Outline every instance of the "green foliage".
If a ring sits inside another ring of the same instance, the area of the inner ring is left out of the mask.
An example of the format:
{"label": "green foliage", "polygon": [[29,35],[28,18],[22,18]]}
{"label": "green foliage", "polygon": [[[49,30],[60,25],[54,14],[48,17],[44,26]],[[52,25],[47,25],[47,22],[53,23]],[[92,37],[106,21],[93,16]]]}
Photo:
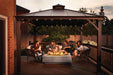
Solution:
{"label": "green foliage", "polygon": [[[113,19],[110,20],[110,22],[107,18],[105,21],[105,24],[102,24],[102,34],[104,35],[108,34],[109,35],[113,35]],[[83,27],[83,35],[87,36],[90,35],[97,35],[97,31],[94,26],[93,28],[93,25],[89,24]],[[95,21],[95,23],[96,23],[96,22]]]}
{"label": "green foliage", "polygon": [[[29,32],[29,33],[34,35],[35,33],[39,35],[51,35],[55,34],[53,35],[61,33],[59,34],[61,35],[66,35],[64,36],[75,35],[80,35],[80,31],[78,30],[80,30],[80,26],[74,26],[72,22],[72,25],[64,25],[66,26],[59,25],[61,26],[55,25],[49,25],[51,26],[45,25],[47,26],[41,25],[36,25],[30,24],[28,25],[30,29]],[[110,22],[107,18],[105,21],[105,23],[106,24],[102,25],[102,34],[106,34],[113,35],[113,19],[110,20]],[[93,25],[89,24],[87,26],[86,24],[83,28],[83,35],[87,36],[90,35],[97,35],[97,31]],[[45,39],[45,40],[49,40],[49,41],[54,38],[50,37]],[[82,22],[78,21],[77,24],[80,25],[81,25]],[[81,8],[80,11],[82,10],[86,12],[86,9]],[[53,36],[56,37],[58,36]]]}
{"label": "green foliage", "polygon": [[80,12],[86,13],[87,11],[87,9],[85,8],[80,8],[79,11]]}
{"label": "green foliage", "polygon": [[29,25],[28,23],[29,30],[29,34],[30,34],[34,35],[36,31],[35,30],[35,26],[34,25],[30,23]]}
{"label": "green foliage", "polygon": [[89,24],[83,27],[83,35],[87,36],[90,35],[97,35],[97,31],[94,26],[93,26],[90,24]]}
{"label": "green foliage", "polygon": [[68,38],[68,36],[64,36],[60,33],[53,33],[48,37],[43,39],[43,42],[49,42],[53,40],[55,40],[56,43],[60,43],[64,41],[64,40]]}
{"label": "green foliage", "polygon": [[59,25],[53,26],[54,25],[50,26],[45,26],[41,25],[43,26],[37,26],[35,27],[31,26],[29,32],[30,34],[34,34],[35,32],[39,35],[50,35],[54,33],[60,33],[60,34],[69,36],[70,35],[80,34],[80,33],[77,29],[77,27],[80,31],[80,27],[70,26],[72,25],[68,26],[57,26]]}
{"label": "green foliage", "polygon": [[105,22],[105,26],[104,24],[102,28],[103,32],[102,33],[104,34],[113,35],[113,20],[112,18],[109,22],[108,18]]}

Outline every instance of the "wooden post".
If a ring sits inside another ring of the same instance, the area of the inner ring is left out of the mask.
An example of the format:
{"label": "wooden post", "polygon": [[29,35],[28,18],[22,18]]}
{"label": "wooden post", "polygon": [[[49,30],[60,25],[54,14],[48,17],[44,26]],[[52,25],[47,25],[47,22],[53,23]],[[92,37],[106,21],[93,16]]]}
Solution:
{"label": "wooden post", "polygon": [[101,53],[102,43],[102,39],[101,41],[102,37],[102,21],[100,19],[98,22],[98,39],[97,37],[98,41],[98,44],[97,49],[98,47],[97,52],[97,73],[100,73],[101,69]]}
{"label": "wooden post", "polygon": [[106,45],[108,48],[108,34],[106,34]]}
{"label": "wooden post", "polygon": [[83,26],[82,24],[81,29],[80,34],[81,32],[80,36],[80,40],[82,43],[83,38],[82,40],[83,32]]}
{"label": "wooden post", "polygon": [[36,27],[34,27],[34,38],[33,39],[35,44],[36,40]]}
{"label": "wooden post", "polygon": [[17,75],[20,75],[21,69],[21,30],[20,29],[21,23],[22,22],[18,21],[16,23],[16,39],[17,51]]}

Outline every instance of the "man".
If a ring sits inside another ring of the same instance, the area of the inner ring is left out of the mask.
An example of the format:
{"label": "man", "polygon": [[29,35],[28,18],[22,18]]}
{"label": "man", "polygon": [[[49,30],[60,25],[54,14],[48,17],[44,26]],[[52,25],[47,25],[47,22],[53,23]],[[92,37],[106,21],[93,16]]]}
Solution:
{"label": "man", "polygon": [[65,50],[67,49],[65,48],[70,48],[70,47],[67,40],[66,39],[63,43],[62,49]]}
{"label": "man", "polygon": [[75,51],[74,49],[74,53],[72,57],[73,58],[74,56],[76,61],[76,57],[81,53],[79,52],[83,52],[89,49],[87,46],[83,46],[81,41],[78,41],[77,43],[77,47]]}
{"label": "man", "polygon": [[70,47],[70,50],[71,56],[76,48],[74,41],[70,41],[69,43]]}

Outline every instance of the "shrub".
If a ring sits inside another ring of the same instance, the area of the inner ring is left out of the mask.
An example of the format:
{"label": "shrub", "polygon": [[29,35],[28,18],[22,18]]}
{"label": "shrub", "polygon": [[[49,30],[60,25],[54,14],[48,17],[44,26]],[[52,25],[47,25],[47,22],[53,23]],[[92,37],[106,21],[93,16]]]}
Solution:
{"label": "shrub", "polygon": [[51,42],[53,40],[57,43],[61,43],[69,37],[64,35],[63,35],[59,33],[53,33],[48,37],[43,39],[42,41],[45,42]]}

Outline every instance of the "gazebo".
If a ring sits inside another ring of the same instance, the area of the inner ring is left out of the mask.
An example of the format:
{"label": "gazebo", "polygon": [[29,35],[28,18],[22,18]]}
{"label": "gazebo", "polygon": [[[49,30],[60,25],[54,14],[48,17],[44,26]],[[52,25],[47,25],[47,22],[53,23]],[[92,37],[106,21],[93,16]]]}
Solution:
{"label": "gazebo", "polygon": [[[26,24],[31,23],[32,23],[32,22],[37,24],[38,25],[49,25],[47,26],[52,25],[75,25],[79,24],[77,25],[81,26],[81,42],[82,40],[82,28],[86,23],[90,23],[91,24],[95,27],[98,32],[97,41],[98,44],[97,49],[98,47],[97,54],[97,72],[100,72],[101,70],[101,51],[102,43],[101,45],[102,31],[102,23],[104,19],[105,16],[101,15],[98,15],[86,13],[81,12],[67,9],[66,10],[64,5],[57,4],[59,5],[55,5],[54,4],[53,9],[45,10],[31,13],[25,14],[20,15],[16,16],[16,31],[17,47],[17,53],[18,51],[17,60],[17,70],[20,74],[20,70],[21,66],[20,67],[21,61],[21,52],[20,54],[21,46],[21,41],[20,43],[21,37],[21,32],[20,27],[23,21],[25,21]],[[101,11],[103,14],[103,9]],[[34,35],[34,39],[35,41],[35,37]],[[96,24],[94,22],[95,20]]]}

